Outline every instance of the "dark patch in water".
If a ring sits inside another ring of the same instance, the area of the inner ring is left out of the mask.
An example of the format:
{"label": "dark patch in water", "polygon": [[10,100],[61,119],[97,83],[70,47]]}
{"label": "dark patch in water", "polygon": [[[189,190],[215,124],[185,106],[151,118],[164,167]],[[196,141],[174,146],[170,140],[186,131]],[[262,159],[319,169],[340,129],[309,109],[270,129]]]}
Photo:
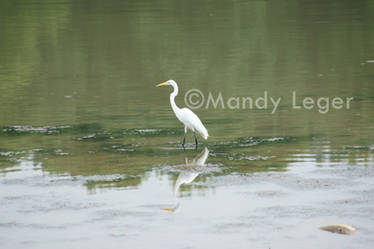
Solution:
{"label": "dark patch in water", "polygon": [[115,153],[125,153],[134,152],[136,147],[140,146],[136,144],[117,144],[109,145],[111,144],[107,144],[102,147],[102,149],[103,151]]}
{"label": "dark patch in water", "polygon": [[72,128],[70,132],[74,134],[85,134],[94,133],[101,130],[102,129],[101,125],[100,125],[96,123],[91,123],[89,124],[81,124],[72,126]]}

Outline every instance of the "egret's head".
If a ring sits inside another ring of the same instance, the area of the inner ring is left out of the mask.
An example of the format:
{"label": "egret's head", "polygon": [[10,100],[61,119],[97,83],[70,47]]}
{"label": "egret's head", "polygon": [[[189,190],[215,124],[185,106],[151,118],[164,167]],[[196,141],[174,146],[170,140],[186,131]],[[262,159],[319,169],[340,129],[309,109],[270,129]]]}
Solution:
{"label": "egret's head", "polygon": [[161,83],[157,84],[156,87],[164,86],[171,85],[176,82],[172,80],[168,80],[168,81]]}

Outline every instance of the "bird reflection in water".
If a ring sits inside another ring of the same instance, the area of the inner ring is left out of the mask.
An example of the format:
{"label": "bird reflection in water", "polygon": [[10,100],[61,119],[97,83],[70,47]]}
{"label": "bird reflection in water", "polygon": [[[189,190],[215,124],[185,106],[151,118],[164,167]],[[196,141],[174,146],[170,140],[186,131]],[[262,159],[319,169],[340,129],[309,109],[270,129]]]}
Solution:
{"label": "bird reflection in water", "polygon": [[175,183],[174,192],[174,198],[176,199],[176,203],[173,207],[169,208],[164,208],[162,209],[168,212],[174,212],[178,211],[180,207],[179,193],[182,185],[192,183],[200,173],[203,173],[206,169],[206,165],[205,163],[209,155],[209,150],[205,147],[202,151],[191,160],[189,161],[187,157],[185,157],[185,165],[177,167],[181,170],[181,171]]}

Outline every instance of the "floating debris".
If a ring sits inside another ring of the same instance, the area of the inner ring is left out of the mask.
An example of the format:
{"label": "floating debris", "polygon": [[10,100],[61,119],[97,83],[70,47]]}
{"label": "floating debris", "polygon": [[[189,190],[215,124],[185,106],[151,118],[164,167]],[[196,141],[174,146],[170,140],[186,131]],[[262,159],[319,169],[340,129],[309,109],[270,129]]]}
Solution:
{"label": "floating debris", "polygon": [[266,138],[262,140],[265,142],[269,142],[282,141],[286,139],[283,137],[273,137],[271,138]]}
{"label": "floating debris", "polygon": [[104,141],[112,139],[114,139],[114,137],[109,134],[105,133],[95,133],[84,136],[80,138],[77,138],[78,141]]}
{"label": "floating debris", "polygon": [[163,130],[157,129],[137,129],[134,131],[141,133],[153,133],[160,132]]}
{"label": "floating debris", "polygon": [[70,154],[66,152],[65,152],[61,149],[57,149],[56,151],[55,149],[55,154],[61,156],[65,156]]}
{"label": "floating debris", "polygon": [[122,135],[129,136],[152,136],[167,135],[171,135],[180,134],[180,133],[174,130],[170,129],[157,129],[149,128],[146,128],[142,129],[126,129],[122,130]]}
{"label": "floating debris", "polygon": [[92,134],[82,137],[82,139],[88,139],[95,138],[96,134],[94,134],[96,133]]}
{"label": "floating debris", "polygon": [[366,60],[366,63],[374,63],[374,60]]}
{"label": "floating debris", "polygon": [[240,157],[235,160],[241,160],[256,161],[265,161],[271,159],[269,158],[274,158],[274,156],[243,156],[245,157]]}
{"label": "floating debris", "polygon": [[356,229],[348,225],[342,224],[335,224],[331,225],[320,227],[321,230],[323,230],[334,233],[342,234],[347,235],[351,235],[355,233],[356,231]]}
{"label": "floating debris", "polygon": [[133,149],[129,149],[121,148],[116,151],[121,152],[132,152],[135,150]]}

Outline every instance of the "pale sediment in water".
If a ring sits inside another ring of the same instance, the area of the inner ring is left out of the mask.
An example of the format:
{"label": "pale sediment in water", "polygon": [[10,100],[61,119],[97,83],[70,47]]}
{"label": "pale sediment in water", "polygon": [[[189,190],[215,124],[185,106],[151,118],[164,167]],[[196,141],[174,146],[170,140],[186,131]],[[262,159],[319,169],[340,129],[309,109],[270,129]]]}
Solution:
{"label": "pale sediment in water", "polygon": [[332,224],[334,225],[329,225],[321,227],[319,228],[322,230],[323,230],[334,233],[342,234],[347,235],[351,235],[355,233],[356,231],[356,229],[348,225],[342,224]]}

